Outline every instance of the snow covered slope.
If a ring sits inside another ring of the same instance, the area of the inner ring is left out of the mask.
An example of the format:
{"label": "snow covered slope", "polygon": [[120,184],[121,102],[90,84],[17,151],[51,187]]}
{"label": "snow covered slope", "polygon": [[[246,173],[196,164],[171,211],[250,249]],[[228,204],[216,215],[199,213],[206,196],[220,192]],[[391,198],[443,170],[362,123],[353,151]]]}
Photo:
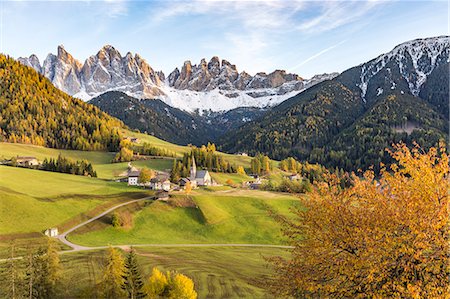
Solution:
{"label": "snow covered slope", "polygon": [[289,74],[281,70],[277,70],[269,74],[261,73],[252,76],[244,72],[238,73],[236,66],[225,60],[220,61],[218,57],[214,57],[207,63],[203,58],[199,65],[193,65],[187,60],[179,72],[177,67],[166,79],[164,73],[155,71],[149,65],[141,56],[128,53],[123,57],[113,46],[105,45],[97,54],[90,57],[82,64],[71,56],[62,45],[58,47],[57,55],[49,54],[41,67],[39,60],[35,55],[25,58],[18,59],[22,64],[32,67],[51,80],[54,85],[65,92],[86,101],[109,91],[121,91],[131,96],[142,99],[157,98],[174,107],[191,112],[197,110],[226,111],[240,107],[263,107],[276,105],[288,98],[309,87],[324,80],[331,79],[338,75],[337,73],[319,75],[307,80],[295,74]]}
{"label": "snow covered slope", "polygon": [[[435,68],[447,62],[448,62],[450,50],[450,40],[448,36],[442,36],[430,38],[413,40],[401,44],[397,46],[391,51],[361,65],[360,81],[357,85],[361,90],[361,96],[364,101],[372,88],[372,93],[376,90],[377,96],[381,96],[384,90],[390,89],[392,90],[400,88],[401,91],[410,93],[415,96],[419,95],[421,88]],[[401,85],[406,81],[407,87],[403,90]],[[378,84],[371,84],[376,82]]]}

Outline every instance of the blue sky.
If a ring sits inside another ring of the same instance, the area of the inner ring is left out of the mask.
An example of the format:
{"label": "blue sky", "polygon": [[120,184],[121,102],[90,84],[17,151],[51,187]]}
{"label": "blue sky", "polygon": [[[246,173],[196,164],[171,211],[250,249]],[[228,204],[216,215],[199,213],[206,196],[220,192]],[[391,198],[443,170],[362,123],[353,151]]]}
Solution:
{"label": "blue sky", "polygon": [[0,0],[1,20],[0,50],[14,57],[25,56],[35,53],[42,62],[49,52],[55,53],[58,45],[63,44],[65,49],[81,62],[98,51],[104,44],[111,44],[124,55],[128,52],[139,53],[155,70],[162,70],[167,74],[186,60],[196,64],[204,57],[208,60],[215,55],[237,65],[239,71],[244,70],[252,74],[259,71],[270,72],[276,69],[284,69],[307,78],[319,73],[341,71],[371,59],[392,49],[395,45],[411,39],[449,34],[448,20],[449,16],[448,1],[440,1],[283,1],[113,1],[10,1]]}

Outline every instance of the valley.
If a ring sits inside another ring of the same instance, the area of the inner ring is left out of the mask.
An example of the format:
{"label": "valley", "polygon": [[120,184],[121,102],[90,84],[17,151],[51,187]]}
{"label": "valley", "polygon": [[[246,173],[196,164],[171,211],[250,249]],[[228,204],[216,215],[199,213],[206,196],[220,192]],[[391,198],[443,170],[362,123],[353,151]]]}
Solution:
{"label": "valley", "polygon": [[[41,26],[47,19],[36,22],[35,38],[23,42],[20,51],[10,45],[24,35],[20,27],[12,40],[8,30],[6,53],[0,53],[0,298],[114,298],[445,298],[450,291],[448,286],[449,218],[449,83],[450,37],[435,29],[435,36],[412,34],[389,39],[387,31],[376,32],[387,40],[361,40],[357,33],[370,35],[371,22],[390,22],[385,7],[404,3],[353,1],[351,7],[344,2],[250,1],[215,2],[75,1],[66,3],[48,3],[49,20],[69,6],[74,9],[44,31]],[[5,18],[32,4],[6,2]],[[93,10],[93,25],[82,18]],[[60,28],[72,27],[57,40]],[[363,22],[357,19],[368,12],[374,13]],[[58,43],[56,54],[47,52]],[[24,46],[33,42],[35,49]]]}

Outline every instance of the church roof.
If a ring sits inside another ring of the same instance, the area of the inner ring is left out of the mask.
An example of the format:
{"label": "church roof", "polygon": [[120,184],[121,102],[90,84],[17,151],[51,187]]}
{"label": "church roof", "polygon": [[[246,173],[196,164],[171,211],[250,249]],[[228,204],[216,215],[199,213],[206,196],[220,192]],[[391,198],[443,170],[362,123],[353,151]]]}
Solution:
{"label": "church roof", "polygon": [[208,170],[199,170],[198,172],[197,170],[196,177],[197,178],[204,178],[208,172]]}

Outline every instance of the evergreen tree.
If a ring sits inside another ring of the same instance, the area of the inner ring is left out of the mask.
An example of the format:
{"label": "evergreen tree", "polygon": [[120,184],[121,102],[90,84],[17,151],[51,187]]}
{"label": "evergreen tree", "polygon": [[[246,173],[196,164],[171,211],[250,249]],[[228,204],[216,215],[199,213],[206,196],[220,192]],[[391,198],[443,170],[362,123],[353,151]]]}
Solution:
{"label": "evergreen tree", "polygon": [[144,290],[144,285],[143,281],[139,267],[136,254],[134,248],[131,248],[130,252],[129,252],[125,261],[125,272],[123,276],[124,281],[123,288],[126,292],[128,298],[133,299],[137,299],[146,297]]}

